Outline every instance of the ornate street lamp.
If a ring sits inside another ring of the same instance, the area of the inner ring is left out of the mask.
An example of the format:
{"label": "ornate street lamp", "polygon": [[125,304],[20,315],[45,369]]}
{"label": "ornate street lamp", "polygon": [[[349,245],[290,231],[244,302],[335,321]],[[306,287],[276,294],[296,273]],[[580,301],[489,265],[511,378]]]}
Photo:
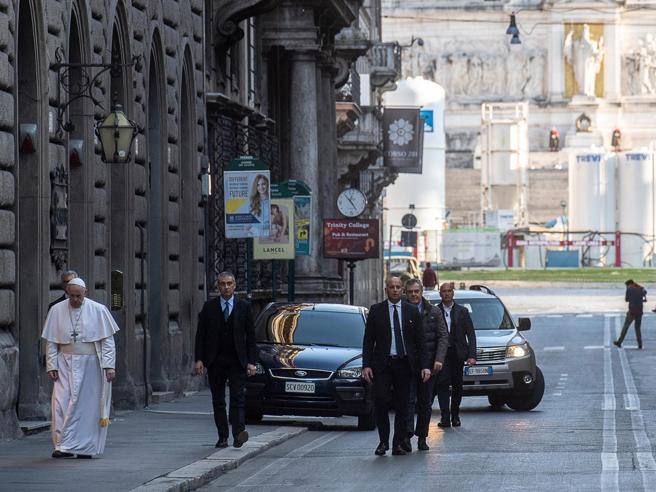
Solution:
{"label": "ornate street lamp", "polygon": [[[57,120],[59,128],[58,133],[74,131],[74,126],[71,121],[65,121],[66,112],[72,102],[83,99],[89,99],[95,107],[103,108],[97,93],[100,89],[102,76],[109,72],[112,77],[120,77],[124,69],[135,67],[139,70],[139,57],[134,57],[130,63],[121,63],[115,55],[111,64],[97,63],[64,63],[64,51],[59,47],[55,53],[56,63],[50,65],[50,69],[57,73],[58,83],[58,109]],[[124,163],[129,162],[131,155],[131,147],[139,130],[136,124],[128,119],[120,105],[115,104],[109,114],[96,124],[95,131],[102,148],[102,161],[108,163]],[[75,79],[71,75],[71,71],[79,71],[79,75]],[[68,96],[68,100],[62,100],[62,92]]]}
{"label": "ornate street lamp", "polygon": [[115,104],[111,112],[95,126],[95,133],[100,141],[102,153],[101,157],[104,163],[125,163],[130,161],[132,145],[138,132],[138,126],[126,116],[120,104]]}

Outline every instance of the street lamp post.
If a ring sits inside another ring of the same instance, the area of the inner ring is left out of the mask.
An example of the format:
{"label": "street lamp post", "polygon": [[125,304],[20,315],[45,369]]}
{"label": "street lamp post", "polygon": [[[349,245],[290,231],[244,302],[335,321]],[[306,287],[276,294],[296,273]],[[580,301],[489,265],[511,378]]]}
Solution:
{"label": "street lamp post", "polygon": [[567,202],[565,200],[561,200],[560,205],[562,209],[561,219],[562,221],[566,221],[566,249],[568,252],[569,248],[569,222],[568,217],[565,216],[565,210],[567,206]]}

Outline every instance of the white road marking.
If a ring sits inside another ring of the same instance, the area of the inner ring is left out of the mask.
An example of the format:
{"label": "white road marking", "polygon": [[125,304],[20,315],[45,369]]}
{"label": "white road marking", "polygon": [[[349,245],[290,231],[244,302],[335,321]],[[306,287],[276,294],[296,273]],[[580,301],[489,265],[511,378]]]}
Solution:
{"label": "white road marking", "polygon": [[547,315],[544,317],[549,318],[561,318],[564,316],[561,314],[553,314],[551,315]]}
{"label": "white road marking", "polygon": [[576,317],[579,318],[592,318],[593,316],[593,314],[577,314]]}
{"label": "white road marking", "polygon": [[566,348],[563,346],[548,346],[543,348],[544,351],[562,351]]}
{"label": "white road marking", "polygon": [[584,349],[587,350],[595,350],[607,348],[605,346],[601,345],[587,345],[589,346],[584,346]]}
{"label": "white road marking", "polygon": [[[642,412],[640,409],[640,400],[632,373],[626,354],[625,350],[619,350],[618,352],[624,379],[627,395],[631,395],[631,403],[637,408],[630,412],[634,438],[636,445],[636,456],[639,456],[638,463],[642,478],[643,488],[648,491],[656,490],[656,463],[652,451],[651,443],[645,429],[645,425]],[[615,321],[615,326],[617,334],[619,334],[621,321],[618,317]]]}
{"label": "white road marking", "polygon": [[[284,456],[277,459],[236,485],[238,487],[252,487],[256,485],[263,485],[282,469],[289,465],[294,461],[306,455],[332,441],[344,435],[347,432],[337,432],[321,436],[316,439],[298,448],[291,451]],[[272,469],[272,473],[266,473]]]}
{"label": "white road marking", "polygon": [[608,317],[604,319],[604,346],[606,347],[604,351],[604,398],[602,402],[603,418],[603,443],[601,455],[602,469],[600,478],[602,491],[619,491],[618,478],[619,466],[617,456],[617,442],[615,416],[615,407],[616,409],[610,343],[610,320]]}
{"label": "white road marking", "polygon": [[552,395],[555,396],[562,396],[562,393],[560,392],[556,392]]}
{"label": "white road marking", "polygon": [[640,410],[640,401],[636,394],[630,394],[625,394],[623,395],[624,403],[624,408],[627,410]]}

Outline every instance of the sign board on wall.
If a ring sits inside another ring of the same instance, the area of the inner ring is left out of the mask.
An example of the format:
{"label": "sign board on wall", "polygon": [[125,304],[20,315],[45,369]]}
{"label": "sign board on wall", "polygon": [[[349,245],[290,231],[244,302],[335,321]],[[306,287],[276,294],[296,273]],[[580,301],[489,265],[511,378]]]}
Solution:
{"label": "sign board on wall", "polygon": [[481,230],[447,230],[440,234],[439,239],[439,247],[440,255],[439,264],[443,266],[466,266],[470,267],[479,266],[501,266],[501,245],[499,232],[495,230],[491,231]]}
{"label": "sign board on wall", "polygon": [[328,258],[359,260],[380,257],[379,232],[379,219],[323,219],[323,257]]}
{"label": "sign board on wall", "polygon": [[224,173],[224,192],[225,232],[226,238],[233,239],[237,238],[264,237],[269,236],[270,226],[270,173],[264,162],[250,156],[244,156],[231,161]]}

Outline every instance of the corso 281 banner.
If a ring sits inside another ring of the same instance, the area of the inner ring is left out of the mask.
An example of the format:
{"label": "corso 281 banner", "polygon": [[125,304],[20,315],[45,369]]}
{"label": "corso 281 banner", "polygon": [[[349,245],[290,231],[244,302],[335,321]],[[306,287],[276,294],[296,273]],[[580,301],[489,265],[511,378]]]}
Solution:
{"label": "corso 281 banner", "polygon": [[401,173],[422,173],[422,168],[424,124],[420,114],[420,107],[406,107],[402,108],[392,107],[386,107],[383,115],[384,166],[393,168]]}

